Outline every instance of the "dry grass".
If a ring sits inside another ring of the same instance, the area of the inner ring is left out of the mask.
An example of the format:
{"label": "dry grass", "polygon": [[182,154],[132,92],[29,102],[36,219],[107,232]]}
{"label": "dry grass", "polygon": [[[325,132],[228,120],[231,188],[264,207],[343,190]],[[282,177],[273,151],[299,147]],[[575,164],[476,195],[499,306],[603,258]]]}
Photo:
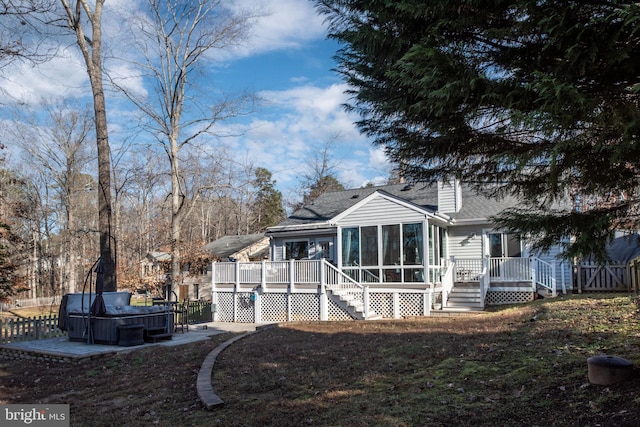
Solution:
{"label": "dry grass", "polygon": [[635,303],[628,296],[590,297],[574,296],[499,309],[479,316],[452,318],[423,318],[397,321],[298,323],[269,329],[236,342],[219,356],[213,375],[214,389],[226,403],[224,408],[209,413],[198,402],[195,386],[198,368],[208,353],[230,335],[216,336],[213,340],[173,348],[153,347],[78,366],[23,362],[2,362],[0,400],[7,403],[71,403],[72,425],[160,425],[289,426],[316,425],[347,426],[542,425],[611,426],[640,425],[640,384],[637,377],[610,387],[590,385],[587,376],[587,358],[601,353],[617,355],[640,364],[640,321]]}

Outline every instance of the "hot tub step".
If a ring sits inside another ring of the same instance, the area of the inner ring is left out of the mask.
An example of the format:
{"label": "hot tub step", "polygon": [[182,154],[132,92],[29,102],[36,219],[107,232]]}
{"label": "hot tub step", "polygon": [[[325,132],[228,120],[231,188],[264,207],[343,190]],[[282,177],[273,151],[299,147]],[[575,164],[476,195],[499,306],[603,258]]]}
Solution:
{"label": "hot tub step", "polygon": [[173,334],[166,332],[166,328],[162,327],[158,327],[156,328],[146,328],[144,332],[145,342],[156,342],[160,340],[171,340]]}

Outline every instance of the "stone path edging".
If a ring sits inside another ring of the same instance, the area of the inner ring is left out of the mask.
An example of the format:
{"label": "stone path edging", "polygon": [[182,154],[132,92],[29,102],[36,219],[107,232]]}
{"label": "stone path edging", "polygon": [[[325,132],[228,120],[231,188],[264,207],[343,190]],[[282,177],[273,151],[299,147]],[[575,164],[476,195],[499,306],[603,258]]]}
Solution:
{"label": "stone path edging", "polygon": [[221,408],[224,404],[224,401],[213,392],[212,373],[215,362],[219,354],[233,343],[239,340],[269,327],[272,327],[276,325],[265,325],[263,326],[257,327],[255,331],[245,333],[230,339],[219,345],[210,353],[207,356],[203,362],[199,371],[196,384],[198,395],[204,406],[209,410]]}

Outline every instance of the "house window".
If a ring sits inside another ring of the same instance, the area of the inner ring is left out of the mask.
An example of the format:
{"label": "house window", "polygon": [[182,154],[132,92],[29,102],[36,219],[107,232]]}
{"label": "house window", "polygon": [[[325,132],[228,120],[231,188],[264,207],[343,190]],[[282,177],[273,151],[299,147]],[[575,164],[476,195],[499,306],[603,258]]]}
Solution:
{"label": "house window", "polygon": [[291,241],[285,242],[285,260],[292,260],[290,259],[298,260],[308,258],[309,245],[308,241]]}

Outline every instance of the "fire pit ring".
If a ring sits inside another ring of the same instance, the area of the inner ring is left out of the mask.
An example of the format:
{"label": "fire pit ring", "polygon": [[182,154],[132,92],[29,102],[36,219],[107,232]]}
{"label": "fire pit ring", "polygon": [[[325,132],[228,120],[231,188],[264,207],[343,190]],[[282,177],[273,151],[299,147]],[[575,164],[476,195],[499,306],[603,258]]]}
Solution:
{"label": "fire pit ring", "polygon": [[603,355],[590,357],[587,361],[588,365],[588,374],[590,383],[600,385],[610,385],[624,380],[631,376],[633,369],[633,363],[628,360],[617,356]]}

